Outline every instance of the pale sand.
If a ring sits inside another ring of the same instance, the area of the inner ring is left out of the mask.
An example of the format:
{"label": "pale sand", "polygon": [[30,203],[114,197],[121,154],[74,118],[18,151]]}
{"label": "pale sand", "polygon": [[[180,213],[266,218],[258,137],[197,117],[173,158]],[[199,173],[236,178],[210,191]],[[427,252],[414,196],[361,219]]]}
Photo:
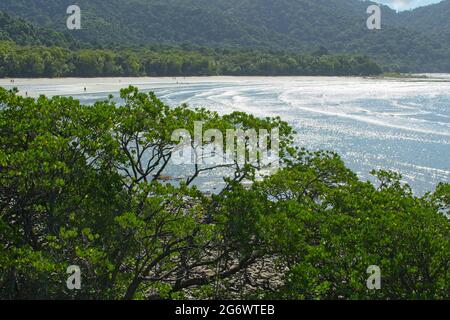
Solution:
{"label": "pale sand", "polygon": [[[367,81],[396,81],[396,78],[384,79],[379,79],[356,77],[308,77],[288,76],[284,77],[242,76],[213,76],[209,77],[121,77],[91,78],[37,78],[33,79],[21,78],[14,78],[14,82],[11,82],[12,78],[0,79],[0,86],[9,89],[13,87],[17,87],[21,95],[27,95],[31,97],[36,97],[43,94],[49,96],[62,95],[66,96],[71,95],[108,93],[117,93],[120,89],[132,85],[144,90],[150,90],[156,86],[161,87],[171,87],[210,83],[248,83],[255,82],[260,83],[268,80],[287,83],[296,81],[317,83],[317,81],[324,80],[332,83],[344,81],[349,84],[356,82]],[[436,74],[434,78],[432,74],[427,74],[430,78],[417,80],[421,82],[430,82],[443,78]],[[412,79],[398,79],[404,82],[416,80]]]}

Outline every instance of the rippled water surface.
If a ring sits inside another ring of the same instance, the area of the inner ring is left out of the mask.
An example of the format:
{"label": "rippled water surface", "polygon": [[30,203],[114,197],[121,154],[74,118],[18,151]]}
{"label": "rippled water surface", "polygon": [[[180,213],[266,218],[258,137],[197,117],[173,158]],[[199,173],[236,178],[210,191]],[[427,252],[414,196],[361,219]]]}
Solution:
{"label": "rippled water surface", "polygon": [[[185,102],[192,106],[203,106],[222,113],[238,110],[261,116],[280,116],[296,128],[298,143],[310,149],[325,149],[337,151],[348,165],[364,179],[369,178],[369,170],[381,168],[400,171],[418,194],[433,189],[438,181],[450,182],[450,81],[450,76],[442,75],[435,79],[412,79],[396,80],[351,78],[305,77],[285,77],[235,78],[231,77],[203,78],[168,78],[98,79],[16,80],[14,84],[22,92],[34,97],[39,94],[56,95],[72,95],[87,104],[117,93],[120,88],[131,84],[147,91],[152,90],[169,105],[176,105]],[[9,81],[1,80],[0,86],[12,87]]]}

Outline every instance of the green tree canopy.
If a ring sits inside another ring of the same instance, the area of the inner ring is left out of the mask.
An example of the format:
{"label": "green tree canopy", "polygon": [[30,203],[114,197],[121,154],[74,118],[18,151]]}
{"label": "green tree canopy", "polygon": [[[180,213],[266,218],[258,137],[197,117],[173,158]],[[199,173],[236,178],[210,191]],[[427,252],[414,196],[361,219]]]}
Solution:
{"label": "green tree canopy", "polygon": [[[312,152],[293,146],[293,130],[279,118],[259,119],[241,112],[222,116],[204,109],[166,106],[152,94],[140,93],[135,87],[121,90],[122,103],[116,104],[110,100],[98,102],[91,106],[83,105],[71,98],[23,98],[14,91],[0,90],[0,299],[71,298],[100,299],[201,298],[378,299],[448,299],[450,290],[450,221],[445,215],[450,205],[449,184],[440,184],[434,192],[421,197],[415,196],[409,187],[401,183],[399,174],[384,171],[374,172],[380,182],[376,185],[361,180],[346,167],[337,154],[326,152]],[[168,168],[172,152],[177,145],[171,138],[173,131],[181,127],[193,133],[195,121],[204,121],[204,130],[215,128],[222,131],[233,128],[280,129],[282,167],[277,173],[257,179],[258,165],[233,163],[227,164],[231,174],[224,177],[225,186],[217,194],[209,195],[198,190],[196,183],[199,171],[213,171],[215,166],[203,166],[183,173],[182,181],[165,181],[160,177],[171,174]],[[66,267],[77,264],[82,270],[82,290],[72,292],[66,288]],[[382,290],[372,291],[366,288],[367,268],[371,265],[380,266],[382,274]]]}

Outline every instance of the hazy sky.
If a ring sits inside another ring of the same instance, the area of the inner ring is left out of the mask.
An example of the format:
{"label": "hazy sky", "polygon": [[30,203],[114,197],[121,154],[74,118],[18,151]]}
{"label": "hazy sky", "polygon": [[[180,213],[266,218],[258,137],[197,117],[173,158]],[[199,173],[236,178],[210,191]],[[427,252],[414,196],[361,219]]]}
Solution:
{"label": "hazy sky", "polygon": [[437,3],[443,1],[441,0],[374,0],[381,3],[387,4],[393,8],[393,9],[400,10],[406,10],[421,6],[428,5],[433,3]]}

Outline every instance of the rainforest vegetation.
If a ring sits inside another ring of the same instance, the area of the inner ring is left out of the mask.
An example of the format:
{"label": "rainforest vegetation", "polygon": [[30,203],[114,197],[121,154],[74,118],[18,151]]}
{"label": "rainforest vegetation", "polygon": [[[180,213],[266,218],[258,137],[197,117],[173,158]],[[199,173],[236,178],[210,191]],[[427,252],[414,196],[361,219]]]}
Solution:
{"label": "rainforest vegetation", "polygon": [[[386,71],[397,72],[450,72],[450,0],[445,0],[438,4],[398,13],[386,6],[382,6],[382,30],[368,30],[366,26],[368,1],[352,0],[226,0],[135,0],[131,1],[115,0],[76,0],[81,9],[82,30],[68,30],[66,25],[67,15],[66,8],[75,2],[71,0],[1,0],[0,9],[15,19],[22,18],[17,24],[29,23],[24,32],[15,31],[7,36],[22,45],[25,37],[28,44],[47,44],[53,42],[59,46],[68,45],[74,47],[73,40],[96,49],[105,48],[116,50],[137,46],[160,45],[176,46],[186,44],[212,48],[272,50],[294,53],[311,53],[321,47],[326,47],[332,55],[348,54],[368,56]],[[26,37],[27,30],[35,30],[36,41]],[[42,34],[48,34],[48,30],[59,33],[50,37],[43,37]],[[8,28],[2,28],[0,22],[0,40],[2,32],[8,34]]]}
{"label": "rainforest vegetation", "polygon": [[[0,297],[7,299],[51,299],[258,298],[307,299],[450,299],[450,221],[446,215],[450,209],[450,184],[440,183],[433,192],[418,197],[402,180],[400,173],[373,171],[378,182],[361,181],[356,174],[346,167],[338,155],[330,152],[312,152],[294,146],[292,128],[278,117],[261,119],[239,112],[224,115],[183,105],[168,107],[152,93],[146,94],[132,87],[121,91],[121,104],[108,100],[85,106],[73,98],[55,97],[24,98],[15,90],[0,90]],[[185,172],[180,182],[162,181],[159,177],[172,174],[166,169],[177,143],[171,140],[172,131],[181,127],[193,133],[195,121],[204,121],[204,129],[217,128],[224,132],[231,128],[279,130],[281,169],[261,179],[255,178],[258,168],[250,163],[229,165],[230,175],[224,177],[225,187],[216,194],[201,193],[196,186],[198,174],[215,170],[207,165]],[[366,285],[367,267],[379,265],[382,275],[382,290],[369,290]],[[82,279],[81,290],[69,291],[66,286],[68,265],[80,266]]]}
{"label": "rainforest vegetation", "polygon": [[281,52],[266,52],[249,49],[245,50],[237,50],[197,48],[165,48],[157,47],[146,50],[109,50],[87,49],[72,50],[67,48],[35,46],[19,46],[11,42],[0,42],[0,77],[67,77],[71,76],[84,77],[119,76],[201,76],[224,75],[270,76],[279,75],[353,75],[360,76],[377,75],[381,73],[381,68],[367,57],[354,55],[330,55],[319,51],[310,55]]}

